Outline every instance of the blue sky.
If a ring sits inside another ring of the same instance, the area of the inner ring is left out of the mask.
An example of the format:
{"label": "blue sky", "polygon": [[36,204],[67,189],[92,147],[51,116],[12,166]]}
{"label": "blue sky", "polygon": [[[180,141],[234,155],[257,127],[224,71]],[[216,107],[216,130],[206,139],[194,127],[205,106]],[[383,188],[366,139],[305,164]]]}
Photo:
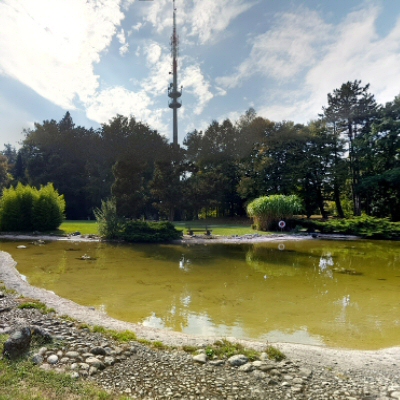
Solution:
{"label": "blue sky", "polygon": [[[259,115],[274,121],[288,120],[303,123],[316,118],[326,102],[326,94],[349,80],[361,79],[363,84],[370,83],[370,89],[380,104],[390,101],[400,93],[400,1],[396,0],[280,0],[176,0],[178,32],[180,38],[179,85],[183,85],[182,107],[179,111],[179,142],[193,129],[205,129],[213,119],[220,121],[229,117],[233,122],[250,107],[254,107]],[[170,38],[172,30],[172,0],[0,0],[0,149],[3,143],[16,144],[24,138],[22,131],[46,119],[60,119],[69,110],[76,124],[96,128],[117,114],[132,115],[172,139],[172,112],[168,107],[167,88],[171,78]]]}

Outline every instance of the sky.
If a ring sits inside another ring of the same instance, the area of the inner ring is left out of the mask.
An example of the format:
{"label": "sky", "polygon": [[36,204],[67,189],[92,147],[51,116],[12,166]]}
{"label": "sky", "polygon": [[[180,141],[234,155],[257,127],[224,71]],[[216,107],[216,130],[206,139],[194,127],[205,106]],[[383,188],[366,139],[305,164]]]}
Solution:
{"label": "sky", "polygon": [[[348,81],[361,80],[363,85],[368,83],[378,103],[384,104],[400,94],[400,0],[176,0],[177,30],[179,37],[178,85],[183,86],[182,107],[178,110],[179,142],[193,129],[204,130],[214,120],[221,122],[228,117],[233,123],[252,106],[258,115],[273,121],[291,120],[297,123],[304,123],[317,118],[327,100],[327,94]],[[167,88],[171,79],[171,41],[173,5],[171,0],[0,0],[0,150],[6,142],[18,147],[25,136],[24,130],[33,128],[35,122],[53,119],[58,121],[69,111],[76,125],[97,129],[118,114],[134,117],[172,140],[172,110],[168,108]]]}

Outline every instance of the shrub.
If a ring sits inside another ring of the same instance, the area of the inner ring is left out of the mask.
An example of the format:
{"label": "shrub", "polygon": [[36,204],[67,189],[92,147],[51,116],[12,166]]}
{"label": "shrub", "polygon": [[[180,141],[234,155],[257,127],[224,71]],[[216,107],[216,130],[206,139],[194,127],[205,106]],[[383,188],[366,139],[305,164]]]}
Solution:
{"label": "shrub", "polygon": [[122,230],[119,236],[122,239],[129,242],[163,242],[178,239],[182,237],[182,231],[176,230],[173,224],[169,222],[156,222],[134,221],[129,221],[124,224]]}
{"label": "shrub", "polygon": [[101,202],[101,209],[97,208],[94,210],[94,214],[98,223],[98,228],[100,236],[110,239],[118,238],[121,229],[124,222],[122,218],[117,215],[116,198],[112,198]]}
{"label": "shrub", "polygon": [[43,187],[38,191],[38,195],[34,198],[33,205],[32,221],[34,230],[45,231],[53,230],[59,227],[64,219],[65,203],[63,196],[60,196],[51,184],[46,185],[48,186]]}
{"label": "shrub", "polygon": [[64,219],[65,201],[62,195],[60,196],[51,183],[39,189],[29,186],[25,186],[19,183],[16,188],[12,187],[8,189],[4,189],[0,202],[0,229],[4,231],[31,231],[36,230],[40,231],[57,229]]}
{"label": "shrub", "polygon": [[386,218],[377,218],[365,215],[360,217],[355,217],[347,219],[335,219],[326,221],[298,220],[298,223],[310,230],[318,230],[322,233],[350,234],[360,236],[364,238],[379,239],[396,239],[400,237],[400,223],[391,222]]}
{"label": "shrub", "polygon": [[108,239],[120,239],[129,242],[163,242],[178,239],[182,236],[182,232],[175,229],[174,225],[168,222],[126,221],[117,215],[116,201],[114,198],[106,201],[102,201],[102,205],[101,209],[96,209],[94,213],[98,223],[100,235]]}
{"label": "shrub", "polygon": [[276,226],[279,220],[290,218],[301,211],[302,205],[300,198],[295,195],[286,196],[284,195],[273,195],[269,196],[265,196],[257,198],[247,205],[247,214],[254,220],[254,224],[257,230],[270,230]]}

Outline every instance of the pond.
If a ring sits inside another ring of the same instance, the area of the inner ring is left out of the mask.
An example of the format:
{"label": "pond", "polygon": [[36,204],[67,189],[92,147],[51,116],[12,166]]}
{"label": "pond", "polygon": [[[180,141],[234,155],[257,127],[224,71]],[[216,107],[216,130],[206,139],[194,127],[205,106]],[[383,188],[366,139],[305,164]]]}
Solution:
{"label": "pond", "polygon": [[62,297],[70,299],[82,305],[92,306],[105,311],[114,318],[158,328],[174,330],[196,335],[231,336],[273,342],[279,341],[358,349],[375,349],[400,345],[400,242],[341,241],[305,240],[251,244],[169,245],[116,245],[101,243],[51,242],[41,246],[27,244],[27,250],[16,249],[21,242],[0,242],[0,249],[10,253],[17,262],[18,271],[27,277],[30,284],[51,290]]}

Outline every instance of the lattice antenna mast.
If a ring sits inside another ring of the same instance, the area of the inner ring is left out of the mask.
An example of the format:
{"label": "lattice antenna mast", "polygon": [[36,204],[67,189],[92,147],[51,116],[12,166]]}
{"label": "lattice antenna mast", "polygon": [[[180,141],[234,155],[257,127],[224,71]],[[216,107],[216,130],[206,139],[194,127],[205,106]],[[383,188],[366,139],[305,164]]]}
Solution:
{"label": "lattice antenna mast", "polygon": [[175,0],[173,0],[173,32],[171,38],[171,44],[172,66],[172,73],[173,79],[168,88],[168,96],[170,97],[169,106],[173,111],[173,145],[178,147],[178,126],[177,109],[181,107],[181,102],[179,99],[182,94],[182,85],[179,91],[178,88],[178,82],[177,61],[179,44],[178,41],[178,36],[176,30],[176,15]]}

